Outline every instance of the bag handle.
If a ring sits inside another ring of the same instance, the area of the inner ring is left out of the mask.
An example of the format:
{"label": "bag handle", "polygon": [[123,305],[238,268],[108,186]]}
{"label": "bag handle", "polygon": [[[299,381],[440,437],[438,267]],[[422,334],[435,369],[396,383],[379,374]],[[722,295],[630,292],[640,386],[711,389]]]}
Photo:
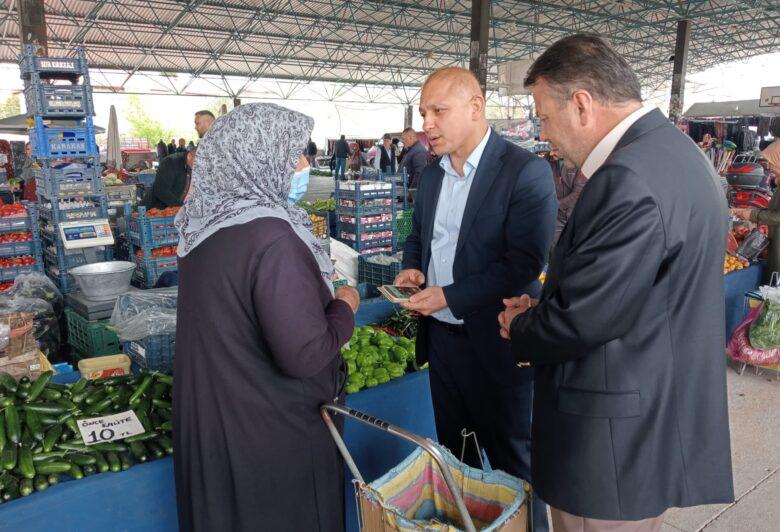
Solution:
{"label": "bag handle", "polygon": [[452,475],[439,448],[430,440],[422,437],[363,412],[333,403],[323,404],[320,408],[321,416],[353,476],[361,483],[365,482],[347,448],[345,443],[331,417],[331,412],[355,419],[365,424],[393,435],[419,446],[431,456],[437,464],[442,473],[447,486],[453,496],[465,528],[466,532],[477,532]]}

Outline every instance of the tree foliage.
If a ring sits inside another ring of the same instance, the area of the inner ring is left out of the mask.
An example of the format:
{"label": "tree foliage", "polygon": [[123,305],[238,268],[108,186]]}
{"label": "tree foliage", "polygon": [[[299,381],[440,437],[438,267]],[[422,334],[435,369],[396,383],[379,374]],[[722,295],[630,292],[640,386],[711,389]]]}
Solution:
{"label": "tree foliage", "polygon": [[20,99],[18,94],[13,94],[5,100],[0,106],[0,118],[5,118],[21,114],[21,108]]}
{"label": "tree foliage", "polygon": [[152,145],[156,145],[160,139],[168,140],[175,137],[175,132],[171,129],[165,127],[160,121],[153,118],[148,115],[144,108],[140,98],[136,95],[130,95],[125,113],[125,117],[130,126],[130,133],[133,137],[147,140]]}

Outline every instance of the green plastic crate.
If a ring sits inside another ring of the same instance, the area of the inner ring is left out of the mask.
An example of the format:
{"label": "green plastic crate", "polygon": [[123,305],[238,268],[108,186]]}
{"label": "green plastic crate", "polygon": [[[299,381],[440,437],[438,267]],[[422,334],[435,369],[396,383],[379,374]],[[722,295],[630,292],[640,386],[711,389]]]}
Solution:
{"label": "green plastic crate", "polygon": [[68,343],[73,347],[84,357],[94,357],[121,353],[121,344],[116,333],[108,327],[108,320],[89,321],[71,309],[66,308],[65,313],[67,318],[68,334]]}
{"label": "green plastic crate", "polygon": [[397,245],[400,247],[405,241],[410,233],[412,228],[413,208],[411,208],[400,212],[396,219],[395,233],[397,237]]}

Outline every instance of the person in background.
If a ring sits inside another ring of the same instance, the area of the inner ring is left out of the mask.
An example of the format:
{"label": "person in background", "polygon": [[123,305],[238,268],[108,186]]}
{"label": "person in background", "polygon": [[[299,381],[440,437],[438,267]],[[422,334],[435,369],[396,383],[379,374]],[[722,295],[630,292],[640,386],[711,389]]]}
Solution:
{"label": "person in background", "polygon": [[397,167],[400,167],[401,155],[402,150],[399,146],[400,138],[393,137],[391,142],[392,146],[392,150],[396,159],[396,163]]}
{"label": "person in background", "polygon": [[585,531],[655,532],[661,529],[668,508],[733,502],[733,490],[726,385],[723,261],[727,237],[727,206],[717,175],[694,142],[653,106],[643,106],[639,81],[627,61],[597,34],[578,34],[559,40],[539,56],[528,70],[524,85],[531,88],[541,126],[541,141],[549,141],[589,179],[553,253],[540,300],[524,297],[507,300],[504,312],[497,316],[503,338],[510,338],[515,362],[533,364],[535,386],[532,436],[533,483],[537,491],[550,506],[554,532]]}
{"label": "person in background", "polygon": [[37,192],[36,181],[34,173],[35,165],[32,155],[31,147],[31,143],[27,142],[25,145],[25,159],[21,173],[21,181],[20,185],[22,193],[22,199],[33,202],[37,202]]}
{"label": "person in background", "polygon": [[196,147],[193,141],[192,140],[188,142],[187,147],[187,151],[191,151],[195,149]]}
{"label": "person in background", "polygon": [[408,176],[408,187],[411,189],[416,189],[419,183],[419,179],[428,163],[428,153],[423,144],[418,140],[416,131],[411,127],[404,129],[402,136],[402,141],[406,152],[400,164],[399,168],[402,173],[405,170]]}
{"label": "person in background", "polygon": [[196,153],[196,149],[188,151],[175,153],[167,157],[159,164],[153,185],[146,190],[142,203],[147,209],[155,208],[162,209],[169,207],[182,205],[189,187],[190,176]]}
{"label": "person in background", "polygon": [[[403,247],[403,268],[393,284],[425,288],[404,306],[423,315],[419,325],[416,350],[419,364],[427,361],[438,441],[457,455],[461,455],[463,430],[476,433],[477,440],[486,452],[491,467],[531,481],[530,436],[533,370],[514,363],[509,342],[501,338],[495,319],[504,298],[540,290],[539,278],[551,244],[557,207],[549,164],[491,131],[485,116],[485,101],[478,82],[472,73],[462,68],[446,68],[433,73],[423,85],[420,104],[424,130],[441,159],[427,167],[419,179],[411,232]],[[536,532],[547,531],[546,505],[536,496],[532,507]],[[465,462],[471,466],[480,467],[479,452],[470,439],[466,444]]]}
{"label": "person in background", "polygon": [[161,138],[156,147],[158,161],[162,161],[164,158],[168,156],[168,148],[167,146]]}
{"label": "person in background", "polygon": [[174,390],[174,464],[179,526],[182,531],[301,531],[344,532],[343,461],[319,413],[320,404],[343,400],[346,369],[339,350],[352,336],[359,297],[352,287],[332,288],[332,260],[314,236],[308,214],[288,200],[294,175],[308,168],[302,153],[314,122],[309,116],[271,104],[252,103],[239,106],[215,122],[198,147],[198,162],[193,171],[192,192],[175,219],[179,234],[179,288]]}
{"label": "person in background", "polygon": [[[780,272],[780,187],[774,193],[766,209],[733,209],[732,214],[742,220],[749,221],[759,225],[767,225],[769,229],[769,256],[767,265],[764,269],[764,276],[767,281],[771,280],[772,272]],[[777,179],[780,175],[780,138],[764,149],[761,153],[762,158],[767,161],[768,169]]]}
{"label": "person in background", "polygon": [[177,149],[176,139],[171,139],[171,142],[168,144],[167,149],[167,155],[171,155],[175,153],[176,153]]}
{"label": "person in background", "polygon": [[215,115],[210,111],[206,110],[202,110],[195,113],[195,128],[198,134],[198,137],[202,139],[207,132],[213,124],[215,120]]}
{"label": "person in background", "polygon": [[305,150],[305,155],[307,160],[309,164],[313,169],[318,167],[317,161],[317,157],[318,149],[316,144],[310,137]]}
{"label": "person in background", "polygon": [[180,138],[178,142],[178,146],[175,153],[186,152],[186,141],[184,138]]}
{"label": "person in background", "polygon": [[561,158],[559,151],[554,147],[551,148],[548,159],[552,169],[558,203],[558,212],[555,233],[553,241],[553,245],[557,244],[561,234],[569,219],[576,203],[581,193],[587,182],[587,180],[580,170],[570,161]]}
{"label": "person in background", "polygon": [[341,135],[340,139],[336,141],[334,148],[334,156],[336,161],[334,177],[337,179],[344,180],[347,166],[347,159],[350,155],[350,148],[345,138],[345,135]]}
{"label": "person in background", "polygon": [[349,158],[348,162],[349,170],[356,172],[360,172],[362,168],[367,162],[363,152],[359,143],[357,143],[355,148],[352,152]]}
{"label": "person in background", "polygon": [[377,146],[377,151],[374,160],[373,165],[375,169],[379,170],[383,173],[396,173],[397,165],[397,161],[396,154],[393,147],[391,136],[388,134],[384,134],[382,144]]}

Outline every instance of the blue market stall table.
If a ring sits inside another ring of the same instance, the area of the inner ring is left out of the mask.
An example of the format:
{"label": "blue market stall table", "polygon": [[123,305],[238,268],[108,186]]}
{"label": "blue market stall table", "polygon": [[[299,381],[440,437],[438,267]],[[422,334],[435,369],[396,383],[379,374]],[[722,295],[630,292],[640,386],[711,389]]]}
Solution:
{"label": "blue market stall table", "polygon": [[[51,530],[84,532],[114,530],[146,532],[178,530],[172,457],[167,457],[131,467],[124,472],[98,474],[78,481],[66,480],[41,492],[0,505],[0,531],[47,532]],[[348,396],[346,402],[348,406],[371,414],[424,436],[435,437],[435,432],[427,371],[420,371],[389,382],[383,385]],[[345,426],[345,441],[366,480],[374,480],[396,465],[412,451],[411,444],[353,421],[346,421]],[[348,473],[345,484],[345,505],[349,532],[357,531],[354,491]],[[77,379],[77,373],[58,376],[60,383]]]}
{"label": "blue market stall table", "polygon": [[763,263],[753,265],[748,268],[730,273],[724,277],[725,301],[726,338],[727,343],[734,331],[744,318],[746,314],[744,301],[745,293],[755,289],[761,285],[763,270]]}

